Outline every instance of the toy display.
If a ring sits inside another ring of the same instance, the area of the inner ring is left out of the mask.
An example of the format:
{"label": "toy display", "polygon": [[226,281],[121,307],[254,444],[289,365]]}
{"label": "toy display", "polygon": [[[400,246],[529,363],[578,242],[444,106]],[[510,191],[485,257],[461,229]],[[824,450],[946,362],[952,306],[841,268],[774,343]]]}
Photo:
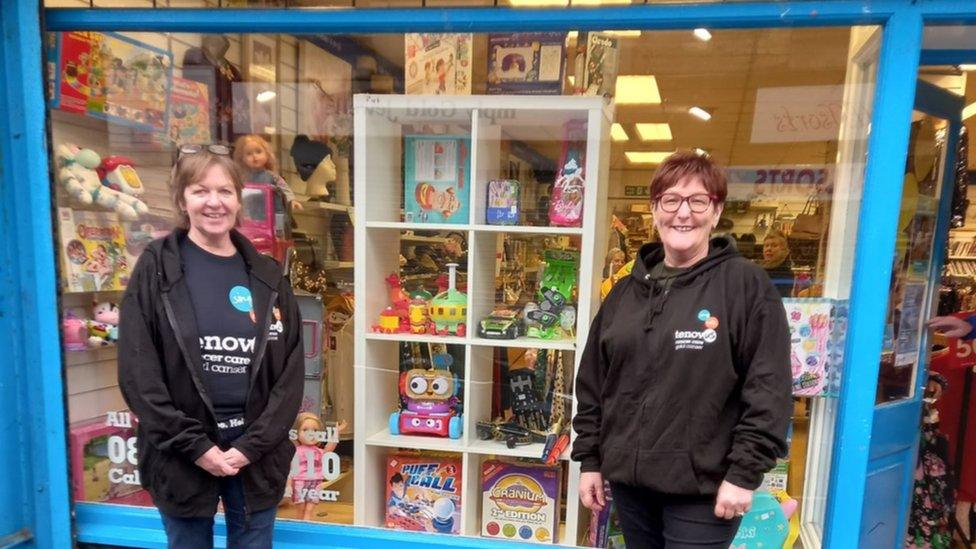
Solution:
{"label": "toy display", "polygon": [[406,222],[463,224],[468,222],[471,160],[470,138],[466,136],[424,135],[405,136],[404,151],[404,217]]}
{"label": "toy display", "polygon": [[[93,150],[85,149],[70,143],[64,143],[56,147],[55,154],[58,165],[58,180],[68,195],[78,203],[84,205],[97,205],[101,208],[116,211],[122,220],[134,220],[148,213],[148,205],[132,194],[126,194],[138,189],[141,194],[142,185],[130,162],[124,164],[112,163],[112,169],[105,172],[113,174],[108,184],[104,184],[97,170],[100,166],[105,171],[102,158]],[[114,181],[118,189],[108,186]]]}
{"label": "toy display", "polygon": [[559,95],[562,90],[564,65],[563,61],[566,36],[564,32],[537,32],[533,33],[493,33],[488,36],[488,69],[487,94]]}
{"label": "toy display", "polygon": [[536,338],[547,339],[572,338],[575,333],[576,310],[569,300],[574,296],[579,262],[579,252],[567,250],[548,250],[543,254],[546,265],[537,295],[539,302],[527,302],[523,309],[527,336]]}
{"label": "toy display", "polygon": [[94,347],[113,345],[117,343],[118,339],[119,307],[114,303],[109,302],[93,303],[93,319],[87,322],[89,335],[88,342],[89,346]]}
{"label": "toy display", "polygon": [[406,530],[456,534],[460,533],[462,478],[461,458],[435,456],[427,457],[420,455],[397,454],[389,457],[387,462],[386,515],[385,523],[388,528]]}
{"label": "toy display", "polygon": [[559,172],[553,185],[549,203],[549,219],[551,226],[580,227],[582,223],[585,180],[585,164],[586,130],[585,123],[577,121],[570,121],[565,124]]}
{"label": "toy display", "polygon": [[524,330],[519,311],[508,309],[496,309],[487,317],[481,320],[478,327],[478,335],[483,338],[490,339],[515,339],[524,334]]}
{"label": "toy display", "polygon": [[843,332],[839,329],[844,322],[843,309],[834,300],[815,298],[785,298],[783,302],[787,315],[791,336],[791,360],[793,380],[793,394],[797,396],[822,396],[836,394],[839,372],[832,372],[841,364],[839,354],[842,350],[843,342],[838,340]]}
{"label": "toy display", "polygon": [[76,211],[69,208],[58,208],[61,249],[62,253],[62,276],[64,289],[74,292],[123,290],[128,281],[130,268],[125,252],[125,240],[122,227],[116,214],[110,212]]}
{"label": "toy display", "polygon": [[482,465],[482,536],[504,538],[536,543],[556,543],[558,532],[562,466],[547,466],[491,460],[487,460]]}
{"label": "toy display", "polygon": [[449,355],[442,355],[450,360],[439,369],[424,369],[416,368],[400,373],[399,390],[402,402],[401,410],[393,412],[389,419],[389,428],[392,435],[406,434],[445,437],[457,439],[463,434],[463,415],[460,411],[459,400],[460,385],[449,367],[454,358]]}
{"label": "toy display", "polygon": [[242,196],[241,221],[238,230],[247,237],[259,252],[274,257],[279,263],[284,264],[288,251],[294,244],[292,237],[290,224],[288,223],[284,195],[280,189],[265,184],[246,183]]}
{"label": "toy display", "polygon": [[293,428],[289,433],[289,438],[296,444],[296,451],[292,462],[291,485],[292,503],[301,506],[302,520],[311,520],[315,506],[322,501],[335,501],[339,494],[325,490],[326,484],[338,478],[341,472],[340,457],[334,452],[339,443],[340,435],[347,427],[344,421],[335,426],[327,427],[315,413],[303,412],[298,414]]}
{"label": "toy display", "polygon": [[487,190],[486,223],[490,225],[518,225],[520,215],[520,185],[517,180],[509,179],[489,180]]}
{"label": "toy display", "polygon": [[471,94],[472,58],[472,43],[473,35],[469,33],[406,33],[405,38],[405,92],[410,95],[420,94],[433,95],[467,95]]}

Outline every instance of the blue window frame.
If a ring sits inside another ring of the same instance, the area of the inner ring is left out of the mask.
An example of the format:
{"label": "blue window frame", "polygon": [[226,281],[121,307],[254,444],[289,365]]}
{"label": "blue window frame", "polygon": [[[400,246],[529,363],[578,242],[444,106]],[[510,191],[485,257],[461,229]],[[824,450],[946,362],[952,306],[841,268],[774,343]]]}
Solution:
{"label": "blue window frame", "polygon": [[[877,24],[885,26],[878,76],[854,275],[852,283],[851,330],[846,355],[850,364],[875,364],[879,355],[887,295],[876,281],[888,279],[900,193],[901,168],[904,164],[923,22],[976,24],[976,4],[969,0],[835,0],[817,1],[630,6],[613,8],[536,10],[509,9],[271,10],[135,10],[129,9],[45,10],[45,30],[301,33],[361,33],[452,30],[465,32],[624,29],[757,28]],[[64,418],[58,342],[48,335],[56,331],[54,246],[50,223],[50,192],[43,148],[45,107],[41,89],[40,42],[37,0],[15,0],[16,9],[5,3],[2,18],[5,32],[0,68],[6,76],[6,93],[0,93],[3,131],[3,181],[19,183],[2,185],[5,243],[0,249],[0,260],[17,259],[14,276],[0,276],[0,296],[22,296],[20,308],[0,304],[15,319],[0,320],[0,327],[18,323],[15,335],[3,335],[12,342],[11,357],[36,357],[16,371],[23,375],[22,393],[30,404],[19,409],[23,417],[31,418],[28,451],[41,457],[25,463],[32,488],[43,487],[44,493],[28,499],[36,519],[29,524],[40,547],[64,546],[69,534]],[[864,477],[878,369],[849,367],[839,411],[825,546],[855,547],[864,503]],[[162,545],[161,530],[153,511],[127,511],[82,504],[78,506],[79,536],[83,541]],[[390,547],[419,540],[412,534],[285,522],[279,528],[283,545],[302,545],[313,532],[329,542],[354,547]],[[467,538],[450,540],[453,546],[498,547],[496,543]]]}

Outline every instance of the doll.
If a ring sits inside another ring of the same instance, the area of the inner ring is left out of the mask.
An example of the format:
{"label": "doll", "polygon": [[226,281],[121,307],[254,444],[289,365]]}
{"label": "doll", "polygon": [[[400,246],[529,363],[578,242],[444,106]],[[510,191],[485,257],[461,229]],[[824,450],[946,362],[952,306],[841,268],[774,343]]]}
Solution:
{"label": "doll", "polygon": [[[297,416],[294,426],[296,450],[298,461],[298,469],[292,480],[292,502],[302,506],[302,520],[310,521],[315,507],[320,501],[320,490],[325,479],[324,475],[323,460],[325,455],[334,452],[339,442],[339,435],[347,426],[345,421],[340,421],[334,430],[327,430],[318,416],[309,412],[302,412]],[[322,437],[328,434],[324,447],[320,446]]]}
{"label": "doll", "polygon": [[246,182],[273,185],[280,189],[294,210],[303,210],[302,204],[295,199],[295,194],[282,177],[275,172],[277,165],[276,157],[272,151],[269,143],[260,136],[253,133],[239,137],[236,141],[234,147],[234,160],[242,169],[246,175]]}

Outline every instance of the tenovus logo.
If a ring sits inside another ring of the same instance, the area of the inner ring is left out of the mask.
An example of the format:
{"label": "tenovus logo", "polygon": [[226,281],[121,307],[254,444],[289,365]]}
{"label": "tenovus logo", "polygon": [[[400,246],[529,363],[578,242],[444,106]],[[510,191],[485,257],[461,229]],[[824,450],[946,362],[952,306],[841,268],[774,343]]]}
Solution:
{"label": "tenovus logo", "polygon": [[234,308],[241,312],[248,313],[252,310],[252,298],[250,290],[246,287],[238,285],[230,289],[229,296],[230,302]]}

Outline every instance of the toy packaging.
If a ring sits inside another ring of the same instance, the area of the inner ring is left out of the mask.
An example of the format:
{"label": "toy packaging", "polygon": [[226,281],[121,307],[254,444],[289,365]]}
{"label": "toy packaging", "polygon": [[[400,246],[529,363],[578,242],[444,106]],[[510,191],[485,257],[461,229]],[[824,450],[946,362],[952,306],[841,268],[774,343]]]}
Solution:
{"label": "toy packaging", "polygon": [[137,419],[129,411],[118,411],[90,420],[71,424],[69,431],[70,462],[72,469],[72,493],[76,501],[106,502],[145,506],[152,506],[150,495],[141,487],[139,473],[137,469],[138,457],[135,452]]}
{"label": "toy packaging", "polygon": [[408,95],[471,95],[472,58],[472,33],[406,33],[405,38],[405,90]]}
{"label": "toy packaging", "polygon": [[549,215],[550,224],[554,226],[571,227],[578,227],[582,225],[583,208],[585,181],[585,163],[586,127],[584,122],[576,121],[569,121],[564,128],[564,138],[559,167],[559,172],[553,185],[550,198]]}
{"label": "toy packaging", "polygon": [[130,269],[125,253],[125,239],[122,227],[116,214],[111,212],[78,211],[62,207],[59,211],[59,223],[62,249],[63,285],[68,291],[76,292],[93,291],[111,291],[124,289],[128,281]]}
{"label": "toy packaging", "polygon": [[582,95],[590,95],[610,97],[614,95],[618,69],[619,45],[618,38],[611,35],[594,32],[588,32],[586,38],[586,66],[583,76]]}
{"label": "toy packaging", "polygon": [[761,549],[785,547],[792,547],[799,533],[799,521],[797,513],[797,502],[782,491],[778,491],[774,494],[756,490],[750,511],[744,516],[729,549]]}
{"label": "toy packaging", "polygon": [[428,456],[416,454],[395,454],[388,458],[386,484],[386,527],[395,529],[456,534],[460,532],[462,477],[462,466],[460,457]]}
{"label": "toy packaging", "polygon": [[482,536],[538,543],[555,543],[558,533],[561,484],[561,465],[546,466],[523,463],[515,463],[496,460],[486,460],[482,466]]}
{"label": "toy packaging", "polygon": [[563,84],[565,32],[538,32],[536,33],[502,33],[490,34],[488,38],[488,73],[487,94],[497,94],[557,95],[561,93]]}
{"label": "toy packaging", "polygon": [[188,144],[207,143],[211,142],[208,86],[203,83],[174,76],[173,82],[172,106],[169,121],[169,139],[176,144]]}
{"label": "toy packaging", "polygon": [[490,225],[515,225],[519,224],[520,204],[520,183],[516,180],[505,179],[501,180],[489,180],[487,190],[486,223]]}
{"label": "toy packaging", "polygon": [[625,548],[623,536],[616,507],[613,503],[609,482],[604,481],[604,492],[607,504],[601,512],[591,511],[591,518],[586,540],[589,547],[606,549]]}
{"label": "toy packaging", "polygon": [[404,155],[405,159],[404,217],[406,222],[463,224],[468,222],[468,210],[470,187],[470,139],[465,136],[447,136],[415,135],[405,137]]}
{"label": "toy packaging", "polygon": [[791,333],[791,364],[793,380],[793,394],[797,396],[820,396],[835,395],[839,387],[839,368],[843,343],[841,335],[845,332],[842,328],[845,323],[845,307],[833,300],[814,298],[788,298],[783,300]]}

